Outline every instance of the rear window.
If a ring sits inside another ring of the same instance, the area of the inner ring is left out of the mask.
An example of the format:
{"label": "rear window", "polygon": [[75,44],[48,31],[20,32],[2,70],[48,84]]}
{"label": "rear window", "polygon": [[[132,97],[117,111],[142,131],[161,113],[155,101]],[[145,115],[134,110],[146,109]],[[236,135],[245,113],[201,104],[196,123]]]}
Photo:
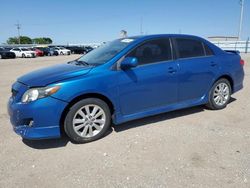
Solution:
{"label": "rear window", "polygon": [[179,58],[183,58],[198,57],[205,56],[205,54],[202,42],[201,42],[197,40],[192,39],[176,38],[175,40],[176,42],[178,53]]}

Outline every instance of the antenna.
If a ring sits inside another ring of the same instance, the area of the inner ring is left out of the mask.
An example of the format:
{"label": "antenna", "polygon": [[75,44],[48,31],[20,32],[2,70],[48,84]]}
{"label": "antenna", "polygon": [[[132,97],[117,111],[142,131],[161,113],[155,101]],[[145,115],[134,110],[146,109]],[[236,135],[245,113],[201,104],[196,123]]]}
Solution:
{"label": "antenna", "polygon": [[240,0],[241,11],[240,16],[239,30],[238,33],[238,41],[241,37],[242,27],[243,16],[244,6],[244,0]]}
{"label": "antenna", "polygon": [[20,33],[21,25],[18,20],[16,25],[15,23],[16,28],[17,26],[18,34],[18,44],[20,44]]}

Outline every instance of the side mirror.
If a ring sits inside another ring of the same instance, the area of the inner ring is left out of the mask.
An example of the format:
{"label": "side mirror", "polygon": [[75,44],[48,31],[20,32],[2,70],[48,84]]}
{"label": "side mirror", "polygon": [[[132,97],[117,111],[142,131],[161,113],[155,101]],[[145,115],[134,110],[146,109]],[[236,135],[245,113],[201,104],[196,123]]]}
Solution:
{"label": "side mirror", "polygon": [[133,57],[127,57],[123,59],[120,65],[121,69],[127,69],[135,67],[138,65],[138,61],[137,58]]}

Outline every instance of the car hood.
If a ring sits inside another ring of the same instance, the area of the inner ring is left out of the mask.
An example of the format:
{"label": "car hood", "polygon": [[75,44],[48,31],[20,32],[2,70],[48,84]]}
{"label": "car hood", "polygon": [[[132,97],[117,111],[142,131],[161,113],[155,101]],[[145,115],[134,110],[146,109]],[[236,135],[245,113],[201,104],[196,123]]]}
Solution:
{"label": "car hood", "polygon": [[31,50],[27,51],[22,51],[25,53],[35,53],[35,51],[29,51]]}
{"label": "car hood", "polygon": [[17,81],[29,86],[30,87],[37,87],[46,86],[46,85],[60,81],[71,78],[87,74],[93,67],[91,66],[82,66],[71,64],[59,64],[61,65],[57,65],[42,69],[38,70],[32,72],[22,76]]}
{"label": "car hood", "polygon": [[0,51],[0,53],[15,53],[10,51],[5,50],[4,51]]}

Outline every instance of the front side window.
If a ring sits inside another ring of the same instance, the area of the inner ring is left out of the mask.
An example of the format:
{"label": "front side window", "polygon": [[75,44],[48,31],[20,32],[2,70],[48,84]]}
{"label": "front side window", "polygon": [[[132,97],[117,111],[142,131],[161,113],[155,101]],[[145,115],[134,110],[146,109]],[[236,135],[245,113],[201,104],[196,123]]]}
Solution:
{"label": "front side window", "polygon": [[138,60],[138,64],[141,65],[146,64],[159,62],[163,61],[167,61],[172,59],[171,51],[171,47],[169,39],[165,38],[163,39],[159,39],[148,41],[136,48],[127,55],[129,57],[136,57]]}
{"label": "front side window", "polygon": [[180,58],[184,58],[197,57],[205,56],[205,54],[202,42],[198,41],[198,40],[182,38],[176,38],[175,40],[177,48],[178,57]]}

